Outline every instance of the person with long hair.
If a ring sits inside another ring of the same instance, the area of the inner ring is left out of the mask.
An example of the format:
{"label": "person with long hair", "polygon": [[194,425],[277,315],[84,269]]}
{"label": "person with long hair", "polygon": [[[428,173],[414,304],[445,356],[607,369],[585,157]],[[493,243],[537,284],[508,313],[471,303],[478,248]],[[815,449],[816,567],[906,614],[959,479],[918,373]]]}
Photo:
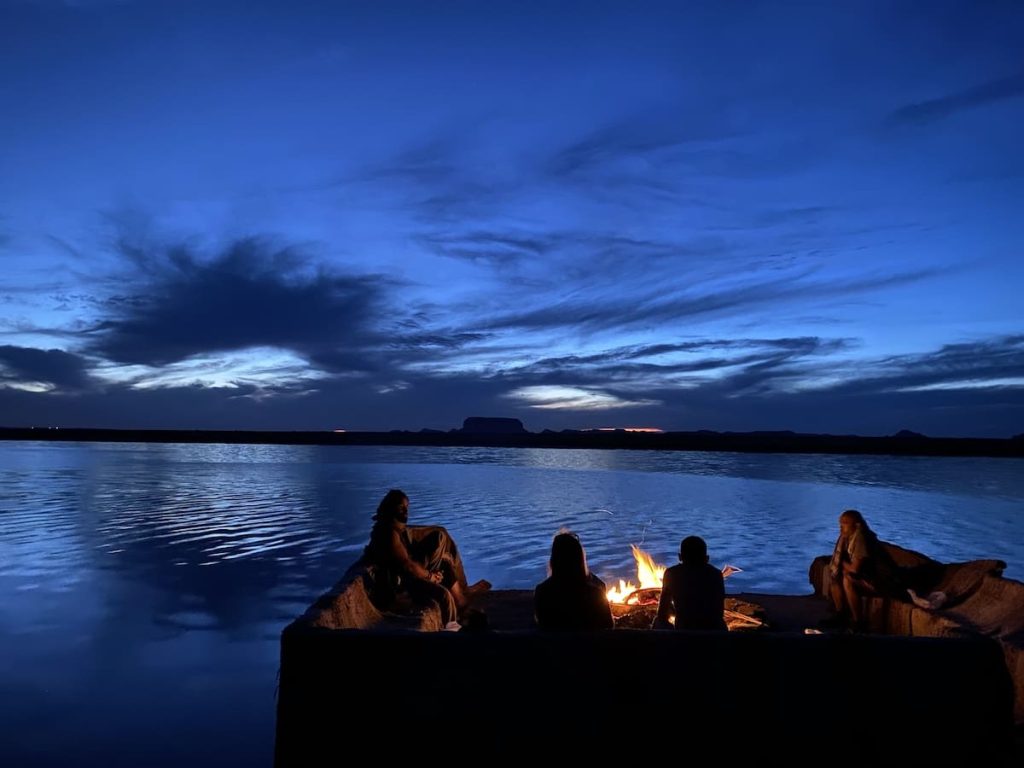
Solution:
{"label": "person with long hair", "polygon": [[440,606],[444,624],[454,621],[473,599],[490,589],[490,583],[483,579],[470,586],[455,541],[443,526],[408,526],[409,497],[400,489],[392,489],[384,496],[373,517],[374,523],[362,560],[375,569],[376,593],[384,603],[404,591],[417,602],[433,600]]}
{"label": "person with long hair", "polygon": [[612,628],[614,623],[604,584],[588,570],[584,549],[576,534],[564,531],[558,533],[553,539],[549,564],[549,577],[535,588],[534,597],[535,620],[539,628],[545,630],[592,630]]}
{"label": "person with long hair", "polygon": [[839,517],[840,533],[835,545],[830,565],[830,597],[835,614],[824,623],[838,626],[849,624],[855,629],[863,629],[864,621],[861,597],[868,595],[894,595],[899,592],[900,570],[858,510],[848,508]]}

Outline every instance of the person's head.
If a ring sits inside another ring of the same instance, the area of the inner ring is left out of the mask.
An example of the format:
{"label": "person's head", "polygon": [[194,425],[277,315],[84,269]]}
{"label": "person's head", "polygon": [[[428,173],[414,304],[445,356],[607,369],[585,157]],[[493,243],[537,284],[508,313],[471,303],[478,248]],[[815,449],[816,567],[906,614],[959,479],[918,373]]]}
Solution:
{"label": "person's head", "polygon": [[859,511],[854,509],[847,509],[839,516],[839,522],[841,534],[847,536],[853,533],[855,529],[860,528],[867,529],[867,525],[863,517]]}
{"label": "person's head", "polygon": [[706,564],[709,560],[707,552],[707,546],[705,541],[699,536],[688,536],[681,541],[679,555],[680,561],[685,564]]}
{"label": "person's head", "polygon": [[577,535],[570,532],[559,532],[553,539],[550,559],[549,563],[551,576],[561,578],[585,578],[588,574],[585,553]]}
{"label": "person's head", "polygon": [[402,491],[398,489],[393,489],[388,491],[380,503],[374,516],[374,520],[383,521],[395,520],[402,523],[406,523],[408,519],[409,499],[407,495]]}

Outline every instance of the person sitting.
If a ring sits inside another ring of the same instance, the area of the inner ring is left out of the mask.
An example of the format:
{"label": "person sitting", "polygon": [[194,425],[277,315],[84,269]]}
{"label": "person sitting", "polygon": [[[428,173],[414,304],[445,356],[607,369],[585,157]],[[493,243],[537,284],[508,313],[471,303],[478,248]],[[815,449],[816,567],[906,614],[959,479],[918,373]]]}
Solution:
{"label": "person sitting", "polygon": [[680,563],[665,571],[658,609],[652,629],[666,629],[671,627],[670,616],[675,615],[675,630],[728,630],[723,616],[725,592],[722,571],[709,564],[706,542],[698,536],[688,536],[681,541],[679,555]]}
{"label": "person sitting", "polygon": [[432,600],[440,606],[443,624],[457,620],[460,613],[476,597],[490,589],[490,583],[484,580],[468,585],[462,561],[455,542],[446,529],[440,526],[408,526],[409,498],[402,490],[392,489],[382,499],[373,518],[370,540],[363,553],[362,562],[375,568],[378,600],[390,603],[398,593],[407,593],[416,604]]}
{"label": "person sitting", "polygon": [[872,531],[858,510],[848,509],[839,516],[840,533],[835,545],[829,568],[831,577],[830,594],[834,615],[824,621],[824,625],[841,626],[848,623],[854,629],[863,629],[864,621],[861,597],[871,595],[901,596],[900,584],[902,579],[900,569]]}
{"label": "person sitting", "polygon": [[534,593],[534,608],[536,625],[543,630],[587,630],[610,629],[614,624],[603,581],[589,573],[584,550],[576,534],[569,532],[560,532],[553,539],[549,564],[549,577],[536,586]]}

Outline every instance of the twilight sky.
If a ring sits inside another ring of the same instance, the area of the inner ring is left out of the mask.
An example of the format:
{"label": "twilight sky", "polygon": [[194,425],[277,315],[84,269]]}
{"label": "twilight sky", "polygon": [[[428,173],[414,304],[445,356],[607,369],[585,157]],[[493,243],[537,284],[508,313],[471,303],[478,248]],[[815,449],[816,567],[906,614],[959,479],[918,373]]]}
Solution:
{"label": "twilight sky", "polygon": [[1024,104],[1024,5],[1018,2],[668,3],[544,2],[230,2],[178,0],[0,0],[0,425],[308,429],[451,428],[470,415],[516,416],[530,429],[649,426],[667,429],[785,429],[836,433],[1007,436],[1024,432]]}

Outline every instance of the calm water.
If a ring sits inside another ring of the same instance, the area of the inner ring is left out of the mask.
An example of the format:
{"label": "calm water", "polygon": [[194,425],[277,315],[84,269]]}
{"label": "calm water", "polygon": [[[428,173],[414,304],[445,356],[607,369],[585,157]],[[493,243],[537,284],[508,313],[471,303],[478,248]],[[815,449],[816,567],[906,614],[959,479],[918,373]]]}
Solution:
{"label": "calm water", "polygon": [[608,581],[632,572],[629,543],[637,543],[670,565],[682,536],[697,532],[707,539],[713,563],[732,563],[746,569],[728,581],[729,591],[808,592],[807,567],[814,556],[831,551],[841,509],[858,507],[882,537],[946,560],[999,557],[1011,564],[1006,575],[1024,579],[1024,461],[1006,460],[506,449],[0,443],[0,763],[8,765],[143,766],[270,765],[272,754],[278,639],[281,629],[342,574],[366,542],[372,511],[385,489],[401,486],[412,497],[411,523],[444,523],[459,541],[470,579],[487,578],[498,588],[530,588],[543,578],[549,538],[563,524],[581,533],[592,569]]}

